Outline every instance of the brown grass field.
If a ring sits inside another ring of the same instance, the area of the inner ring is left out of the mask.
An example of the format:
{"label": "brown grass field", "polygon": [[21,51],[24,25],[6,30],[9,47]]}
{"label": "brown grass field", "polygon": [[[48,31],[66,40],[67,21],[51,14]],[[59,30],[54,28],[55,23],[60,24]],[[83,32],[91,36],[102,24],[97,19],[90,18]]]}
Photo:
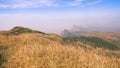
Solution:
{"label": "brown grass field", "polygon": [[[62,38],[56,35],[43,34],[27,33],[23,33],[25,34],[13,35],[0,35],[0,68],[120,68],[120,58],[113,56],[109,57],[104,55],[104,51],[101,51],[102,54],[95,53],[98,52],[97,49],[91,50],[88,48],[89,49],[85,49],[81,47],[70,46],[71,44],[70,45],[66,44],[62,44],[59,42],[63,39]],[[78,45],[81,46],[82,46],[82,44]]]}

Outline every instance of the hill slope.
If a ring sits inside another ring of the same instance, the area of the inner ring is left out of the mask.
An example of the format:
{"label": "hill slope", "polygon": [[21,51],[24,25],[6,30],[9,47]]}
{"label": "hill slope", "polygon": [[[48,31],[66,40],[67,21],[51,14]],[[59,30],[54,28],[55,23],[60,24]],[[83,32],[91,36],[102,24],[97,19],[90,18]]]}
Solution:
{"label": "hill slope", "polygon": [[0,34],[7,35],[17,35],[23,33],[38,33],[45,34],[45,33],[38,31],[27,28],[19,26],[17,26],[8,31],[0,31]]}
{"label": "hill slope", "polygon": [[82,36],[91,37],[97,37],[105,40],[118,46],[119,48],[120,46],[120,32],[105,32],[103,33],[88,33],[82,34]]}
{"label": "hill slope", "polygon": [[84,44],[86,44],[95,48],[102,48],[110,50],[120,50],[120,48],[117,46],[102,39],[97,37],[89,37],[82,36],[78,37],[67,37],[63,39],[75,42],[80,42]]}
{"label": "hill slope", "polygon": [[25,33],[20,32],[19,34],[0,34],[0,68],[119,68],[120,58],[114,56],[116,55],[112,54],[107,55],[108,53],[103,52],[105,51],[97,50],[91,47],[87,47],[87,46],[79,42],[64,41],[62,40],[64,39],[59,36],[54,34],[36,33],[30,33],[25,31]]}

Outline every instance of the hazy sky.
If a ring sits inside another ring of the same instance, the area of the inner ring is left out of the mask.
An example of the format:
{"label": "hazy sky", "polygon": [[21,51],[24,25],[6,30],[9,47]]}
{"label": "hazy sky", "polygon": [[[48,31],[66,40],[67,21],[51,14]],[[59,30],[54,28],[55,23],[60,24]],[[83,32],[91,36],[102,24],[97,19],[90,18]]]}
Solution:
{"label": "hazy sky", "polygon": [[98,26],[105,27],[118,28],[119,30],[120,22],[120,0],[0,0],[0,30],[4,30],[9,29],[15,26],[21,26],[28,27],[34,29],[35,29],[46,32],[51,32],[58,33],[64,29],[66,28],[70,28],[74,25],[87,26]]}

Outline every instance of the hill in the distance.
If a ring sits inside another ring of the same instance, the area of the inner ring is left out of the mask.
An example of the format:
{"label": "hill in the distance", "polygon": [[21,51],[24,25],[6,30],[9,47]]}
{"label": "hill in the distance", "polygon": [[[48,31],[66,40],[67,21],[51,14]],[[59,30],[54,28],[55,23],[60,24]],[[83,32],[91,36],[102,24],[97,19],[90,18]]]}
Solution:
{"label": "hill in the distance", "polygon": [[119,51],[120,47],[120,32],[117,32],[117,30],[115,31],[111,30],[112,31],[110,32],[107,31],[111,31],[109,30],[105,30],[107,29],[100,31],[102,30],[96,29],[94,29],[91,27],[92,28],[88,27],[74,26],[72,27],[74,28],[67,30],[69,29],[65,29],[62,33],[61,31],[61,36],[64,37],[69,38],[67,39],[78,40],[76,41],[80,40],[78,41],[85,43],[83,44],[87,44],[96,47],[94,48],[98,48],[101,47],[99,48],[106,47],[111,50],[112,49],[113,50],[114,49],[118,49]]}
{"label": "hill in the distance", "polygon": [[61,36],[67,37],[68,36],[75,36],[86,33],[107,33],[105,32],[110,33],[111,32],[116,33],[120,32],[119,28],[120,30],[120,28],[110,27],[112,28],[108,27],[102,27],[98,26],[100,27],[96,26],[78,26],[74,25],[71,29],[65,29],[61,32]]}
{"label": "hill in the distance", "polygon": [[81,34],[81,36],[90,37],[97,37],[109,42],[114,44],[118,46],[119,48],[120,46],[120,32],[104,32],[100,33],[89,33]]}
{"label": "hill in the distance", "polygon": [[[43,32],[38,31],[27,28],[21,27],[14,27],[14,28],[8,31],[1,31],[0,34],[0,68],[119,68],[120,58],[120,54],[119,50],[110,50],[106,47],[105,48],[103,47],[95,48],[94,46],[97,45],[96,41],[94,41],[94,39],[90,39],[90,40],[85,43],[83,43],[84,39],[86,40],[86,39],[88,40],[88,38],[82,38],[83,41],[81,41],[81,38],[61,37],[55,34],[47,34]],[[91,43],[91,41],[96,45],[92,46],[91,45],[93,44],[86,44],[87,42]],[[106,42],[100,39],[99,40],[103,42],[104,42],[106,46],[108,46],[110,46],[106,44]]]}
{"label": "hill in the distance", "polygon": [[9,35],[17,35],[23,33],[38,33],[45,34],[45,33],[38,31],[27,28],[19,26],[17,26],[8,31],[1,31],[0,34]]}

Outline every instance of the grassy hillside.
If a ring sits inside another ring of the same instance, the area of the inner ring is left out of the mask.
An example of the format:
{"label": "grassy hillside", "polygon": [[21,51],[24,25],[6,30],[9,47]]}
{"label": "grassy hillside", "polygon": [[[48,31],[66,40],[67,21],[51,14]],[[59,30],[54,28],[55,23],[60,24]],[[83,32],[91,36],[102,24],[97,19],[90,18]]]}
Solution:
{"label": "grassy hillside", "polygon": [[22,26],[17,26],[12,29],[8,31],[0,31],[0,34],[7,35],[16,35],[24,33],[38,33],[45,34],[45,33],[38,31],[27,28],[21,27]]}
{"label": "grassy hillside", "polygon": [[[83,44],[78,44],[75,42],[71,42],[64,41],[63,43],[63,38],[60,37],[60,36],[53,34],[35,33],[30,33],[25,31],[25,34],[24,32],[19,34],[10,34],[6,35],[4,34],[0,34],[0,68],[118,68],[120,67],[119,62],[120,64],[120,59],[119,57],[115,57],[113,54],[109,56],[105,55],[104,56],[105,52],[103,51],[97,50],[91,47],[88,47]],[[80,45],[78,46],[74,46],[75,45]],[[84,46],[85,48],[81,47]],[[74,45],[73,46],[69,46],[72,45]],[[70,44],[65,44],[68,43]],[[109,50],[108,52],[110,53]],[[112,51],[111,53],[113,53]],[[93,50],[90,50],[91,49]]]}
{"label": "grassy hillside", "polygon": [[120,50],[120,48],[117,46],[104,40],[97,37],[88,37],[82,36],[80,37],[68,37],[64,38],[64,41],[79,42],[82,42],[83,43],[91,46],[95,48],[102,48],[110,50]]}
{"label": "grassy hillside", "polygon": [[106,32],[102,33],[88,33],[82,34],[82,36],[91,37],[97,37],[105,40],[118,46],[119,48],[120,46],[120,32],[110,32],[104,33]]}

